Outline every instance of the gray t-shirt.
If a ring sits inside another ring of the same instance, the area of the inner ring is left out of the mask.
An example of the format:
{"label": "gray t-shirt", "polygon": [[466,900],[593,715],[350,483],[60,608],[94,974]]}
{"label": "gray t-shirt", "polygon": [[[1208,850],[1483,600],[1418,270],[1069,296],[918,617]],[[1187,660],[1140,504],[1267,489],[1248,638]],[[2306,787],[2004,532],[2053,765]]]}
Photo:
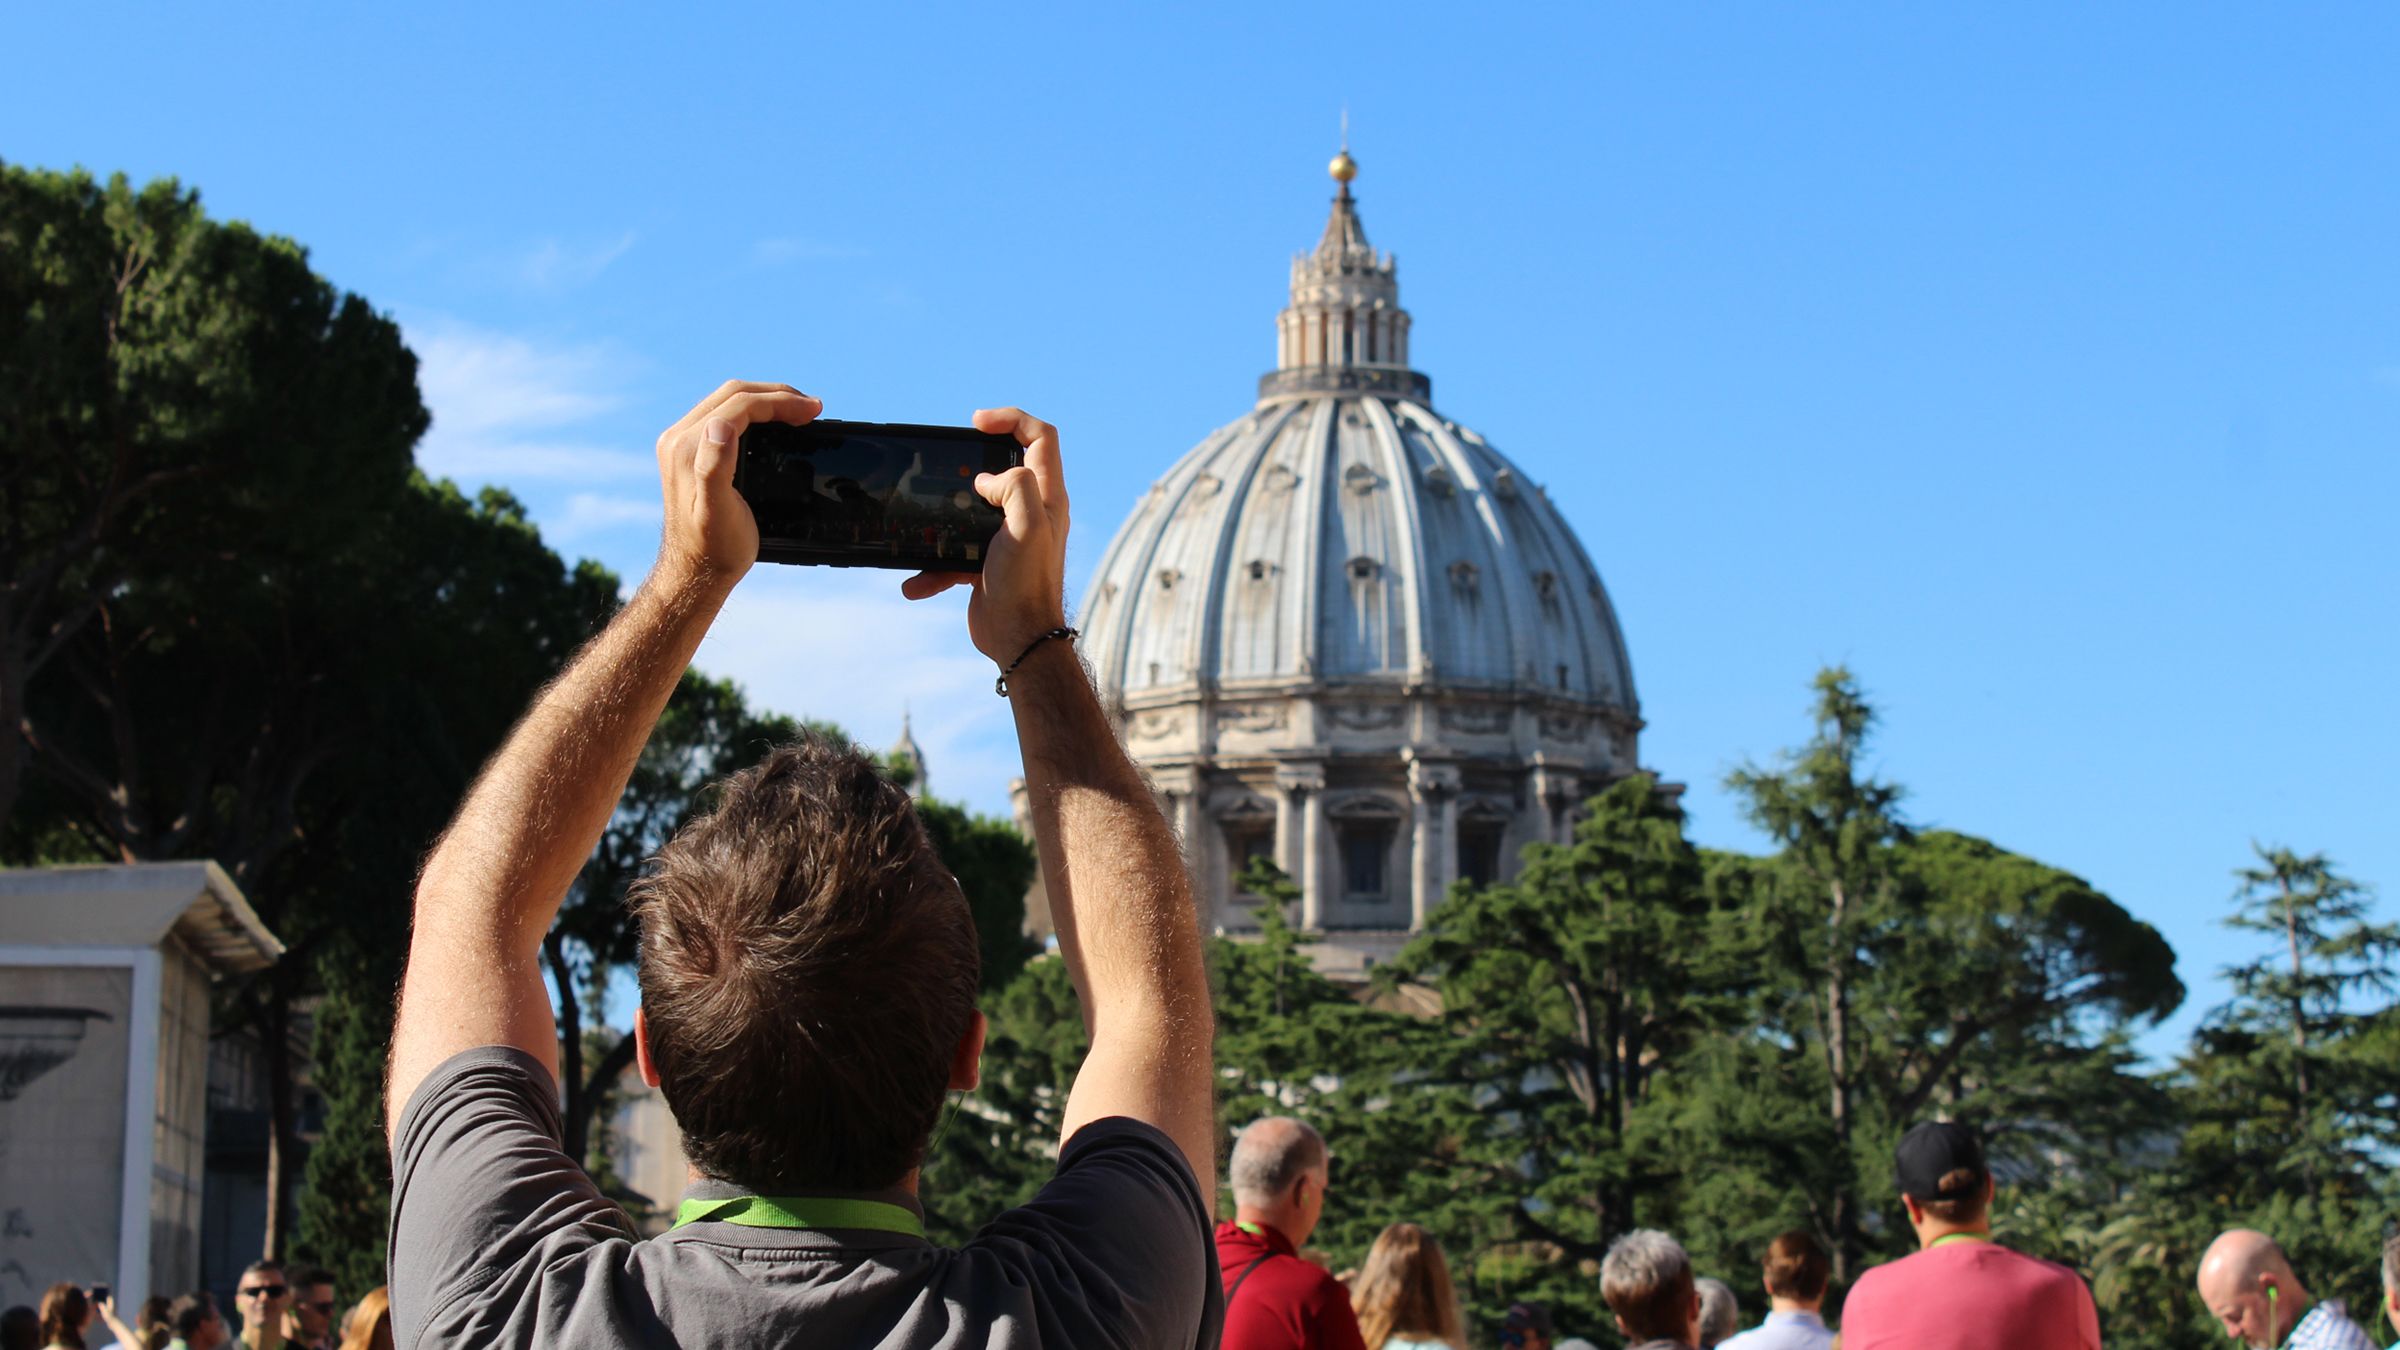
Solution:
{"label": "gray t-shirt", "polygon": [[[943,1249],[913,1235],[878,1231],[758,1228],[707,1219],[637,1242],[625,1217],[565,1155],[552,1075],[520,1049],[492,1046],[457,1054],[423,1081],[403,1113],[395,1142],[389,1281],[394,1337],[399,1350],[441,1346],[709,1347],[780,1346],[922,1350],[981,1347],[1107,1347],[1203,1350],[1216,1346],[1224,1312],[1208,1214],[1187,1160],[1159,1129],[1122,1117],[1081,1128],[1062,1150],[1056,1174],[1031,1203],[997,1217],[961,1249]],[[737,1189],[704,1181],[688,1194],[705,1199],[738,1195]],[[914,1209],[913,1196],[871,1196]]]}

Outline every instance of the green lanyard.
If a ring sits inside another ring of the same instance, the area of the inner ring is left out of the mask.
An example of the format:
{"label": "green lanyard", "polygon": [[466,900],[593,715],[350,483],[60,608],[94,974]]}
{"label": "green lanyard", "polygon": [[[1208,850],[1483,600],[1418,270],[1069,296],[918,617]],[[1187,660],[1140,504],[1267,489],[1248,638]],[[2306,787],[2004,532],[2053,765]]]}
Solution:
{"label": "green lanyard", "polygon": [[779,1197],[745,1195],[716,1200],[689,1199],[680,1203],[674,1228],[705,1221],[726,1222],[749,1227],[787,1229],[858,1229],[925,1237],[922,1221],[916,1214],[899,1205],[870,1200],[821,1197]]}
{"label": "green lanyard", "polygon": [[1954,1242],[1975,1242],[1988,1243],[1993,1240],[1985,1235],[1963,1232],[1953,1232],[1936,1239],[1928,1245],[1928,1251]]}

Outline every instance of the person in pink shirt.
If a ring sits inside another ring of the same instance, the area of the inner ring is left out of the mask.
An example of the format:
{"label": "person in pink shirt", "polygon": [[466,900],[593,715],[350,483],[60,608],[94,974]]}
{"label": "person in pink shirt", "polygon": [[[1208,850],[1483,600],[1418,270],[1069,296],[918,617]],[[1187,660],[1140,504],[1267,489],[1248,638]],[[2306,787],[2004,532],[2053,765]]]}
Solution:
{"label": "person in pink shirt", "polygon": [[1896,1174],[1904,1205],[1921,1247],[1918,1252],[1867,1271],[1854,1285],[1843,1310],[1840,1344],[1844,1350],[2099,1350],[2101,1343],[2095,1304],[2083,1280],[2066,1267],[2017,1253],[1992,1241],[1988,1217],[1996,1189],[1975,1131],[1954,1122],[1925,1122],[1910,1130],[1897,1149]]}

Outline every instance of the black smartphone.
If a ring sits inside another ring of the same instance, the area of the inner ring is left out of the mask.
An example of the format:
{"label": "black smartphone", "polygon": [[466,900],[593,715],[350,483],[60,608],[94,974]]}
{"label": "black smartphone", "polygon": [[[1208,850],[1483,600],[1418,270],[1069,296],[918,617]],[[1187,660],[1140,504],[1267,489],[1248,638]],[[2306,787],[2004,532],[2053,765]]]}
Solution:
{"label": "black smartphone", "polygon": [[96,1304],[109,1301],[110,1295],[110,1286],[104,1285],[96,1285],[91,1287],[88,1293],[90,1301]]}
{"label": "black smartphone", "polygon": [[973,491],[977,474],[1002,472],[1023,462],[1023,450],[1013,436],[960,427],[819,420],[801,426],[767,422],[748,427],[740,439],[734,483],[752,509],[759,528],[761,562],[978,572],[1004,516]]}

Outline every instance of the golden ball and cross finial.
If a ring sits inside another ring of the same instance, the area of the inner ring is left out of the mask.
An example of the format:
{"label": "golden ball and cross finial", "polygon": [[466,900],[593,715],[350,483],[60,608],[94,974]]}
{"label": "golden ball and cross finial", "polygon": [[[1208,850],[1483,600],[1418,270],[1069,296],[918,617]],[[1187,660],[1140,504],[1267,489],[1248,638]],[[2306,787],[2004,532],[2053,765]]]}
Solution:
{"label": "golden ball and cross finial", "polygon": [[1328,172],[1332,178],[1345,186],[1357,177],[1358,165],[1345,149],[1337,154],[1330,162]]}

